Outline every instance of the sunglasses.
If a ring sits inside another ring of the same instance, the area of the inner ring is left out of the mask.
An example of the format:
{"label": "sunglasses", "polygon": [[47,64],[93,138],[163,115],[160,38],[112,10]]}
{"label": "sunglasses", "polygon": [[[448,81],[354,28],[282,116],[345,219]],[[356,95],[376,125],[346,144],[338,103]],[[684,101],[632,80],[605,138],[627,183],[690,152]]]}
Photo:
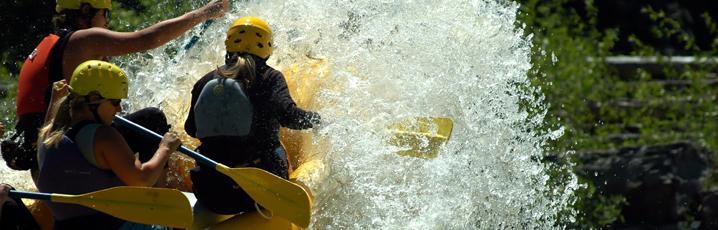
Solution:
{"label": "sunglasses", "polygon": [[100,9],[98,10],[104,12],[102,13],[107,22],[109,23],[110,17],[110,10],[106,9]]}

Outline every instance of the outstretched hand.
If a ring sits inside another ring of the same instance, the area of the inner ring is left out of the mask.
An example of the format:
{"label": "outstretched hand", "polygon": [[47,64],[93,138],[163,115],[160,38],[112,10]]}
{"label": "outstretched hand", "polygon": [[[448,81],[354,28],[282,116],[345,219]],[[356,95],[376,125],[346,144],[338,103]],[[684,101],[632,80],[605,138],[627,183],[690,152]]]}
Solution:
{"label": "outstretched hand", "polygon": [[227,0],[214,0],[204,6],[203,10],[207,16],[208,19],[211,19],[223,17],[225,14],[229,9],[229,1]]}
{"label": "outstretched hand", "polygon": [[317,135],[321,133],[325,133],[324,129],[334,122],[332,118],[324,117],[320,116],[318,113],[314,113],[312,117],[308,120],[312,125],[312,129],[315,135]]}
{"label": "outstretched hand", "polygon": [[325,126],[326,120],[325,122],[319,114],[319,113],[314,112],[313,114],[312,112],[310,119],[309,117],[309,121],[315,129],[316,128],[317,128]]}

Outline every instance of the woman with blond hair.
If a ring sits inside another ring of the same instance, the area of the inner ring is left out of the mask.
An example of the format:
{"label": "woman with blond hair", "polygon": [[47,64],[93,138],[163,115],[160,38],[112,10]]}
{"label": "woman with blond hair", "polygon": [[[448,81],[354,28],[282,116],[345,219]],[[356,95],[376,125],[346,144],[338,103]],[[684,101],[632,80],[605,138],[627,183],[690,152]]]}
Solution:
{"label": "woman with blond hair", "polygon": [[[158,180],[168,160],[170,154],[181,144],[176,135],[170,132],[166,133],[150,159],[143,163],[135,155],[121,134],[111,126],[115,114],[122,111],[121,100],[127,98],[128,82],[126,75],[119,67],[107,62],[91,60],[80,64],[73,73],[69,85],[61,81],[54,85],[53,100],[45,125],[40,132],[40,144],[38,153],[39,173],[36,184],[41,193],[81,194],[117,186],[152,186]],[[94,210],[77,205],[54,203],[49,203],[55,222],[55,229],[115,229],[133,224]]]}

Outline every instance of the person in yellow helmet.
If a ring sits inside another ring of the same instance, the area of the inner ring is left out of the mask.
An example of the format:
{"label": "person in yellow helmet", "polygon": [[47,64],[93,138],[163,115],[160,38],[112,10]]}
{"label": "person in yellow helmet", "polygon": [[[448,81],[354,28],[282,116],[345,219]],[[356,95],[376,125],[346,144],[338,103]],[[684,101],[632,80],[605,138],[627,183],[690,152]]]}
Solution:
{"label": "person in yellow helmet", "polygon": [[[311,128],[320,122],[319,114],[298,108],[289,93],[283,74],[265,63],[273,51],[272,31],[268,23],[258,17],[243,17],[233,22],[228,31],[225,42],[226,50],[224,65],[206,74],[194,84],[188,117],[185,123],[185,131],[202,142],[199,148],[199,153],[231,167],[259,167],[287,180],[289,167],[286,155],[279,141],[279,128],[304,129]],[[204,166],[200,166],[190,171],[194,192],[199,201],[197,207],[206,208],[215,213],[228,215],[255,210],[254,201],[228,177]]]}
{"label": "person in yellow helmet", "polygon": [[110,0],[57,0],[53,21],[55,32],[45,37],[24,62],[19,76],[18,91],[16,99],[16,112],[18,118],[15,135],[2,143],[2,155],[9,167],[18,170],[37,169],[37,163],[35,158],[37,131],[42,124],[47,109],[52,83],[62,79],[69,80],[76,66],[87,60],[106,60],[110,57],[144,51],[158,47],[178,37],[199,23],[214,18],[222,17],[229,7],[229,0],[213,0],[202,7],[175,18],[160,22],[141,30],[130,32],[118,32],[107,29],[112,5]]}
{"label": "person in yellow helmet", "polygon": [[[105,61],[91,60],[82,63],[76,68],[68,85],[63,81],[56,82],[53,88],[53,103],[44,127],[40,131],[40,142],[38,149],[39,173],[36,184],[39,191],[46,193],[81,194],[116,186],[153,186],[161,175],[171,153],[175,152],[180,142],[175,134],[170,132],[166,133],[149,160],[143,163],[138,159],[121,134],[111,125],[114,115],[122,111],[121,100],[128,97],[128,78],[119,67]],[[136,225],[83,206],[48,202],[55,221],[55,229],[114,229]]]}

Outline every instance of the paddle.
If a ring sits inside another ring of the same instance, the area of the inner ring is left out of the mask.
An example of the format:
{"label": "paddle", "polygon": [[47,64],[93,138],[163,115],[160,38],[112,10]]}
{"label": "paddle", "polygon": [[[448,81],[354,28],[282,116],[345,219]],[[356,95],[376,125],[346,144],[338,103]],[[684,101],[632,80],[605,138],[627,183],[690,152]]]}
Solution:
{"label": "paddle", "polygon": [[188,50],[192,48],[204,33],[211,24],[213,24],[214,20],[206,20],[201,26],[200,31],[198,35],[193,35],[183,47],[184,50]]}
{"label": "paddle", "polygon": [[76,204],[91,208],[108,214],[124,220],[144,224],[155,224],[178,228],[185,228],[191,226],[193,220],[192,211],[189,201],[180,191],[172,189],[142,187],[123,186],[119,187],[114,187],[89,193],[77,195],[55,194],[31,192],[26,192],[11,190],[9,196],[17,198],[23,198],[45,200],[60,203]]}
{"label": "paddle", "polygon": [[[303,187],[261,169],[248,167],[242,168],[229,168],[181,145],[179,151],[193,158],[200,164],[211,167],[233,179],[247,194],[259,204],[270,210],[275,214],[284,218],[304,228],[308,227],[311,216],[311,201],[308,193]],[[119,125],[125,126],[145,135],[158,139],[163,138],[160,135],[128,120],[119,116],[115,116],[114,122]]]}
{"label": "paddle", "polygon": [[389,129],[394,135],[389,139],[389,143],[399,147],[407,148],[398,152],[401,155],[429,159],[437,157],[440,146],[447,142],[451,135],[453,128],[453,122],[450,118],[442,117],[422,117],[409,119],[390,125]]}

